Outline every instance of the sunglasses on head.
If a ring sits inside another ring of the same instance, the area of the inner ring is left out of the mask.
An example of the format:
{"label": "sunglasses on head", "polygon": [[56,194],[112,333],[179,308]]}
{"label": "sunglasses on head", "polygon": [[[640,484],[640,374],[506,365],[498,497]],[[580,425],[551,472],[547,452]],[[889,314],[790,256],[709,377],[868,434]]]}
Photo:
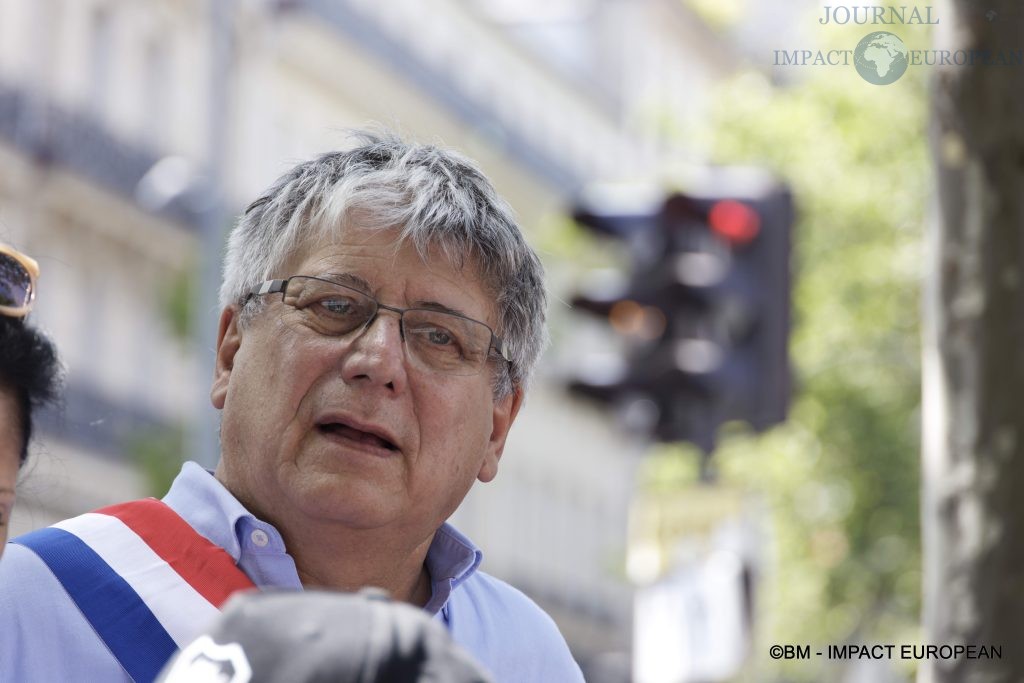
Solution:
{"label": "sunglasses on head", "polygon": [[35,294],[35,285],[39,272],[38,264],[31,258],[6,245],[0,244],[0,315],[12,317],[24,317],[31,309]]}

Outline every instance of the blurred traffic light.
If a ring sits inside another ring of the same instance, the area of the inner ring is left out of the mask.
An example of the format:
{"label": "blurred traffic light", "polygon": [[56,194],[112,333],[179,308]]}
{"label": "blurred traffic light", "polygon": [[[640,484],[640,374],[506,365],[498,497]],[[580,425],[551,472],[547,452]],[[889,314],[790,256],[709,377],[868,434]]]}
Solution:
{"label": "blurred traffic light", "polygon": [[788,342],[790,323],[790,252],[793,209],[789,190],[760,174],[758,182],[717,182],[713,192],[669,195],[645,214],[601,214],[585,206],[577,206],[573,216],[581,226],[603,237],[623,240],[628,244],[632,262],[630,275],[617,292],[580,293],[571,300],[574,308],[606,319],[612,329],[629,341],[615,373],[578,377],[570,382],[569,390],[638,415],[651,438],[663,442],[690,441],[709,453],[714,449],[718,428],[723,422],[739,420],[761,431],[786,419],[791,384]]}

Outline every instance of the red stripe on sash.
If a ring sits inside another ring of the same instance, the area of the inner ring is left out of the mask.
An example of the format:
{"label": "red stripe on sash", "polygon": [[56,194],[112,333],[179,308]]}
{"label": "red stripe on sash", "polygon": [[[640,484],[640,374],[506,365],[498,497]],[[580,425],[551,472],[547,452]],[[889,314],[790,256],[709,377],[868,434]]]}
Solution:
{"label": "red stripe on sash", "polygon": [[254,584],[236,565],[232,557],[222,548],[213,544],[197,532],[169,506],[157,499],[143,499],[102,508],[95,512],[117,517],[147,543],[153,551],[165,561],[202,596],[218,608],[235,592],[255,588]]}

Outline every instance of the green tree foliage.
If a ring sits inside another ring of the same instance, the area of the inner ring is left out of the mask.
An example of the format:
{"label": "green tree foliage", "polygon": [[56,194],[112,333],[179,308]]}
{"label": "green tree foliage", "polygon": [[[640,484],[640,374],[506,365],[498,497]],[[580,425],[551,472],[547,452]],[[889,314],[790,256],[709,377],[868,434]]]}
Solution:
{"label": "green tree foliage", "polygon": [[168,491],[173,480],[178,473],[184,461],[183,455],[184,451],[185,433],[183,428],[177,427],[158,430],[138,432],[129,439],[127,452],[143,475],[146,483],[147,495],[161,498]]}
{"label": "green tree foliage", "polygon": [[193,334],[193,319],[196,282],[199,276],[197,267],[191,264],[173,275],[166,284],[162,292],[162,300],[164,316],[169,329],[177,340],[184,342],[188,341]]}
{"label": "green tree foliage", "polygon": [[[861,81],[853,69],[826,69],[798,86],[774,89],[759,75],[744,75],[728,85],[717,95],[707,130],[682,133],[704,143],[715,163],[766,164],[792,185],[798,207],[794,261],[794,328],[791,343],[796,375],[796,393],[788,423],[761,437],[733,433],[715,455],[723,482],[748,486],[772,504],[770,564],[761,582],[758,664],[790,680],[824,680],[823,664],[772,662],[765,656],[769,643],[824,645],[848,642],[916,642],[920,602],[919,463],[919,318],[923,227],[930,182],[926,145],[925,74],[911,68],[899,83],[881,88]],[[678,474],[684,453],[674,449],[652,462],[651,474],[662,489]]]}

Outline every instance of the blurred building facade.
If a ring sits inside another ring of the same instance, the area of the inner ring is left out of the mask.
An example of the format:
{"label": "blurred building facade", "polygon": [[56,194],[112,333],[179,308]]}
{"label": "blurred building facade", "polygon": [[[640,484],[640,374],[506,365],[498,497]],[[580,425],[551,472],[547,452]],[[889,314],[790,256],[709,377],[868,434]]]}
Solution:
{"label": "blurred building facade", "polygon": [[[201,335],[217,314],[209,274],[227,220],[295,161],[347,144],[344,130],[376,122],[416,139],[455,147],[477,160],[516,210],[531,242],[542,241],[544,228],[587,182],[650,177],[676,151],[666,146],[659,121],[699,113],[703,91],[734,68],[727,51],[697,19],[674,0],[550,0],[540,3],[493,0],[236,0],[0,0],[0,240],[11,242],[40,260],[42,275],[34,321],[54,335],[69,370],[65,408],[45,416],[41,444],[24,478],[13,523],[14,534],[115,501],[156,493],[146,476],[169,443],[188,459],[194,443],[181,437],[209,412],[203,368],[210,362],[214,340]],[[590,680],[625,680],[630,647],[632,591],[625,576],[626,517],[640,448],[599,415],[566,400],[549,359],[513,430],[497,481],[474,489],[453,521],[485,550],[485,569],[517,585],[541,603],[559,623]],[[554,283],[572,264],[545,259]],[[567,314],[556,286],[552,318]]]}

